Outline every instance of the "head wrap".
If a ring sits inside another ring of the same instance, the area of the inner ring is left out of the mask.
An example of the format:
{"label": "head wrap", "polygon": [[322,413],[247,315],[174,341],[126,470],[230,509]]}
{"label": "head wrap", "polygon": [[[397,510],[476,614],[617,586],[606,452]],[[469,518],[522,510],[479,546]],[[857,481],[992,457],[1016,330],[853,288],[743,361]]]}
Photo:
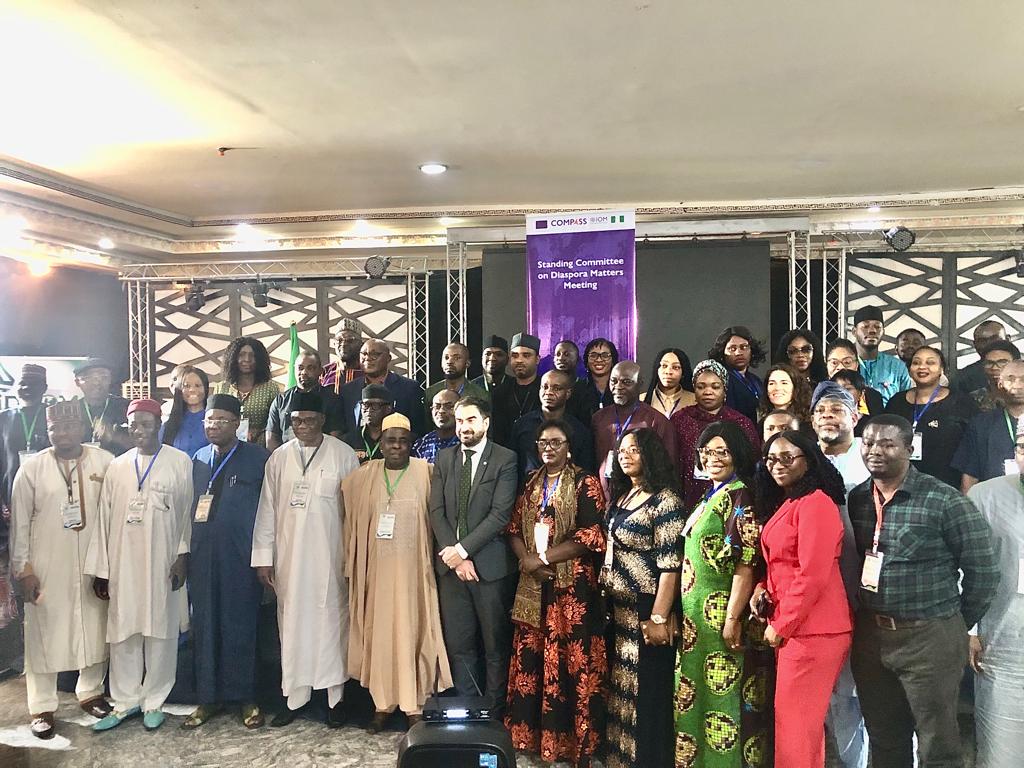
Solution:
{"label": "head wrap", "polygon": [[77,377],[81,376],[90,370],[100,368],[112,373],[113,369],[112,366],[104,360],[99,358],[90,358],[74,369],[73,373]]}
{"label": "head wrap", "polygon": [[52,424],[72,422],[82,423],[82,412],[81,407],[78,401],[58,401],[46,409],[46,419],[48,424]]}
{"label": "head wrap", "polygon": [[299,411],[307,411],[323,413],[324,409],[323,399],[318,392],[306,392],[297,389],[293,391],[289,406],[289,413],[293,413]]}
{"label": "head wrap", "polygon": [[235,396],[228,394],[213,394],[208,398],[207,403],[206,410],[225,410],[240,418],[241,412],[241,403]]}
{"label": "head wrap", "polygon": [[19,384],[36,383],[46,384],[46,369],[42,366],[34,364],[25,364],[22,368],[19,380]]}
{"label": "head wrap", "polygon": [[513,336],[511,344],[511,348],[522,347],[528,348],[539,354],[541,343],[539,338],[528,333],[520,332]]}
{"label": "head wrap", "polygon": [[371,384],[364,387],[361,394],[361,400],[366,400],[373,399],[382,400],[389,403],[394,403],[394,397],[390,391],[383,385],[377,384]]}
{"label": "head wrap", "polygon": [[864,306],[857,310],[854,315],[854,326],[865,321],[874,321],[883,322],[883,315],[880,307],[876,306]]}
{"label": "head wrap", "polygon": [[852,412],[857,412],[857,404],[851,394],[843,387],[836,382],[828,381],[823,381],[816,386],[812,396],[811,409],[813,410],[821,399],[832,399],[840,401],[846,408]]}
{"label": "head wrap", "polygon": [[384,418],[381,426],[382,432],[392,428],[396,428],[403,429],[407,431],[411,431],[411,422],[405,415],[398,413],[392,413]]}
{"label": "head wrap", "polygon": [[706,371],[713,373],[721,379],[724,385],[728,385],[728,373],[726,369],[722,364],[715,360],[710,359],[706,359],[695,365],[693,369],[693,380],[695,381],[699,374]]}
{"label": "head wrap", "polygon": [[161,416],[161,408],[160,403],[152,399],[136,399],[131,401],[127,409],[127,415],[137,412],[147,413],[151,413],[159,420]]}
{"label": "head wrap", "polygon": [[509,349],[508,341],[503,337],[496,335],[491,335],[487,340],[485,338],[484,349],[493,348],[498,348],[507,353]]}

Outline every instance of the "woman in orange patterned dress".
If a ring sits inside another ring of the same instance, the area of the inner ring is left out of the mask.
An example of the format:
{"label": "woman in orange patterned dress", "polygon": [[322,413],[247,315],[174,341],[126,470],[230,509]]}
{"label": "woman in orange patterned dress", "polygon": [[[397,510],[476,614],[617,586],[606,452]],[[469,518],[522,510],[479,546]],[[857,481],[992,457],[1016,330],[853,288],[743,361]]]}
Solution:
{"label": "woman in orange patterned dress", "polygon": [[570,462],[568,425],[558,420],[546,420],[537,431],[537,449],[543,465],[529,477],[505,532],[520,563],[520,579],[512,615],[515,627],[505,722],[516,748],[538,754],[543,762],[567,761],[577,768],[587,768],[599,745],[603,728],[607,659],[604,635],[604,611],[597,579],[605,544],[602,522],[606,504],[599,480]]}

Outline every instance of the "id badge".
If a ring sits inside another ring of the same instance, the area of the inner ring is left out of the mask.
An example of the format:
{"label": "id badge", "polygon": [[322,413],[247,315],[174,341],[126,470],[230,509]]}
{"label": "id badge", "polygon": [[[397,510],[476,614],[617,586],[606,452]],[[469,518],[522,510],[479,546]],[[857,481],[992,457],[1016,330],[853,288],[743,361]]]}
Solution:
{"label": "id badge", "polygon": [[1015,460],[1016,459],[1005,459],[1004,462],[1004,475],[1015,475],[1019,474],[1019,468]]}
{"label": "id badge", "polygon": [[63,526],[66,529],[80,529],[82,525],[81,507],[79,502],[64,501],[61,505],[60,509]]}
{"label": "id badge", "polygon": [[207,493],[199,496],[195,514],[194,521],[198,523],[204,523],[208,521],[209,516],[214,498],[212,494]]}
{"label": "id badge", "polygon": [[923,435],[920,431],[913,434],[912,446],[912,450],[910,458],[913,461],[921,461],[923,458]]}
{"label": "id badge", "polygon": [[609,532],[606,538],[606,550],[604,558],[603,568],[609,570],[612,568],[613,560],[613,553],[614,541],[610,531]]}
{"label": "id badge", "polygon": [[547,551],[550,537],[550,529],[548,523],[538,522],[534,525],[534,541],[537,553],[543,553]]}
{"label": "id badge", "polygon": [[395,523],[396,517],[394,513],[388,512],[381,512],[378,517],[376,532],[376,538],[390,540],[394,538]]}
{"label": "id badge", "polygon": [[127,522],[131,524],[137,524],[142,522],[146,503],[144,498],[141,494],[132,498],[129,502],[128,509]]}
{"label": "id badge", "polygon": [[240,424],[238,429],[236,432],[236,438],[241,441],[248,441],[249,425],[249,418],[240,419]]}
{"label": "id badge", "polygon": [[298,480],[293,483],[291,495],[289,503],[289,507],[294,508],[305,508],[307,505],[311,487],[308,481],[302,480]]}
{"label": "id badge", "polygon": [[607,456],[605,465],[604,476],[605,478],[610,479],[613,473],[613,463],[615,460],[615,450],[609,450]]}
{"label": "id badge", "polygon": [[711,480],[709,473],[704,469],[694,464],[693,478],[697,480]]}
{"label": "id badge", "polygon": [[[36,451],[28,450],[19,451],[19,465],[24,463],[26,459],[36,454]],[[1015,463],[1013,467],[1016,467]]]}
{"label": "id badge", "polygon": [[861,587],[870,592],[877,593],[878,591],[881,570],[884,557],[884,553],[880,552],[866,552],[861,577]]}

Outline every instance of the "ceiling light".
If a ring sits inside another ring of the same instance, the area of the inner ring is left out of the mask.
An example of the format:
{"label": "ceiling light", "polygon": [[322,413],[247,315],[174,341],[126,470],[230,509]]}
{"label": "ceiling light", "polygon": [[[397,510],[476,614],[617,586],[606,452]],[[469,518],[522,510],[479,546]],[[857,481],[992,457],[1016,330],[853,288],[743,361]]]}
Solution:
{"label": "ceiling light", "polygon": [[51,265],[48,260],[39,258],[27,259],[25,263],[31,276],[38,277],[42,277],[47,275],[51,270]]}
{"label": "ceiling light", "polygon": [[437,175],[445,173],[448,169],[447,165],[434,162],[419,165],[419,170],[426,175]]}
{"label": "ceiling light", "polygon": [[235,228],[235,240],[240,241],[252,241],[259,240],[260,238],[259,232],[250,224],[242,222],[236,225]]}
{"label": "ceiling light", "polygon": [[368,277],[372,279],[379,279],[383,277],[387,270],[390,264],[390,259],[386,257],[382,257],[378,255],[374,255],[367,259],[364,265],[364,269]]}
{"label": "ceiling light", "polygon": [[885,240],[895,251],[902,252],[908,250],[916,241],[916,236],[914,232],[903,226],[896,226],[882,233]]}
{"label": "ceiling light", "polygon": [[877,213],[881,211],[881,206],[876,204],[872,204],[866,209],[870,212],[873,213]]}
{"label": "ceiling light", "polygon": [[115,242],[109,237],[103,237],[98,240],[98,245],[101,249],[106,250],[110,250],[115,248],[116,246]]}
{"label": "ceiling light", "polygon": [[452,217],[444,216],[438,219],[439,224],[443,226],[447,227],[455,225],[458,221],[458,219]]}
{"label": "ceiling light", "polygon": [[194,313],[199,311],[206,303],[204,292],[204,285],[192,283],[185,291],[185,305],[187,310]]}

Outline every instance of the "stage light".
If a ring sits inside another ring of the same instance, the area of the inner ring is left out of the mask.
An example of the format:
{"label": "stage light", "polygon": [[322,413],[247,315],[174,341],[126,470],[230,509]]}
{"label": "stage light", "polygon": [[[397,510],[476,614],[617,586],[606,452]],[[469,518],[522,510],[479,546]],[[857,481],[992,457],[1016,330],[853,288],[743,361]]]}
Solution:
{"label": "stage light", "polygon": [[421,164],[418,170],[427,175],[437,175],[445,173],[448,169],[448,166],[444,164],[433,162]]}
{"label": "stage light", "polygon": [[250,285],[250,290],[252,297],[254,307],[261,308],[265,308],[268,304],[268,293],[274,286],[260,280],[255,284]]}
{"label": "stage light", "polygon": [[115,248],[116,246],[115,242],[109,237],[103,237],[98,240],[98,247],[104,250],[110,250]]}
{"label": "stage light", "polygon": [[191,312],[198,312],[205,304],[204,285],[192,283],[185,291],[186,309]]}
{"label": "stage light", "polygon": [[378,255],[374,255],[367,259],[364,265],[364,270],[370,279],[379,279],[384,276],[390,264],[390,259],[387,257],[382,257]]}
{"label": "stage light", "polygon": [[883,237],[890,247],[899,252],[905,251],[912,247],[916,241],[916,236],[914,232],[903,226],[898,226],[888,230],[883,233]]}
{"label": "stage light", "polygon": [[1016,267],[1016,276],[1019,278],[1024,278],[1024,249],[1014,252],[1015,263]]}

